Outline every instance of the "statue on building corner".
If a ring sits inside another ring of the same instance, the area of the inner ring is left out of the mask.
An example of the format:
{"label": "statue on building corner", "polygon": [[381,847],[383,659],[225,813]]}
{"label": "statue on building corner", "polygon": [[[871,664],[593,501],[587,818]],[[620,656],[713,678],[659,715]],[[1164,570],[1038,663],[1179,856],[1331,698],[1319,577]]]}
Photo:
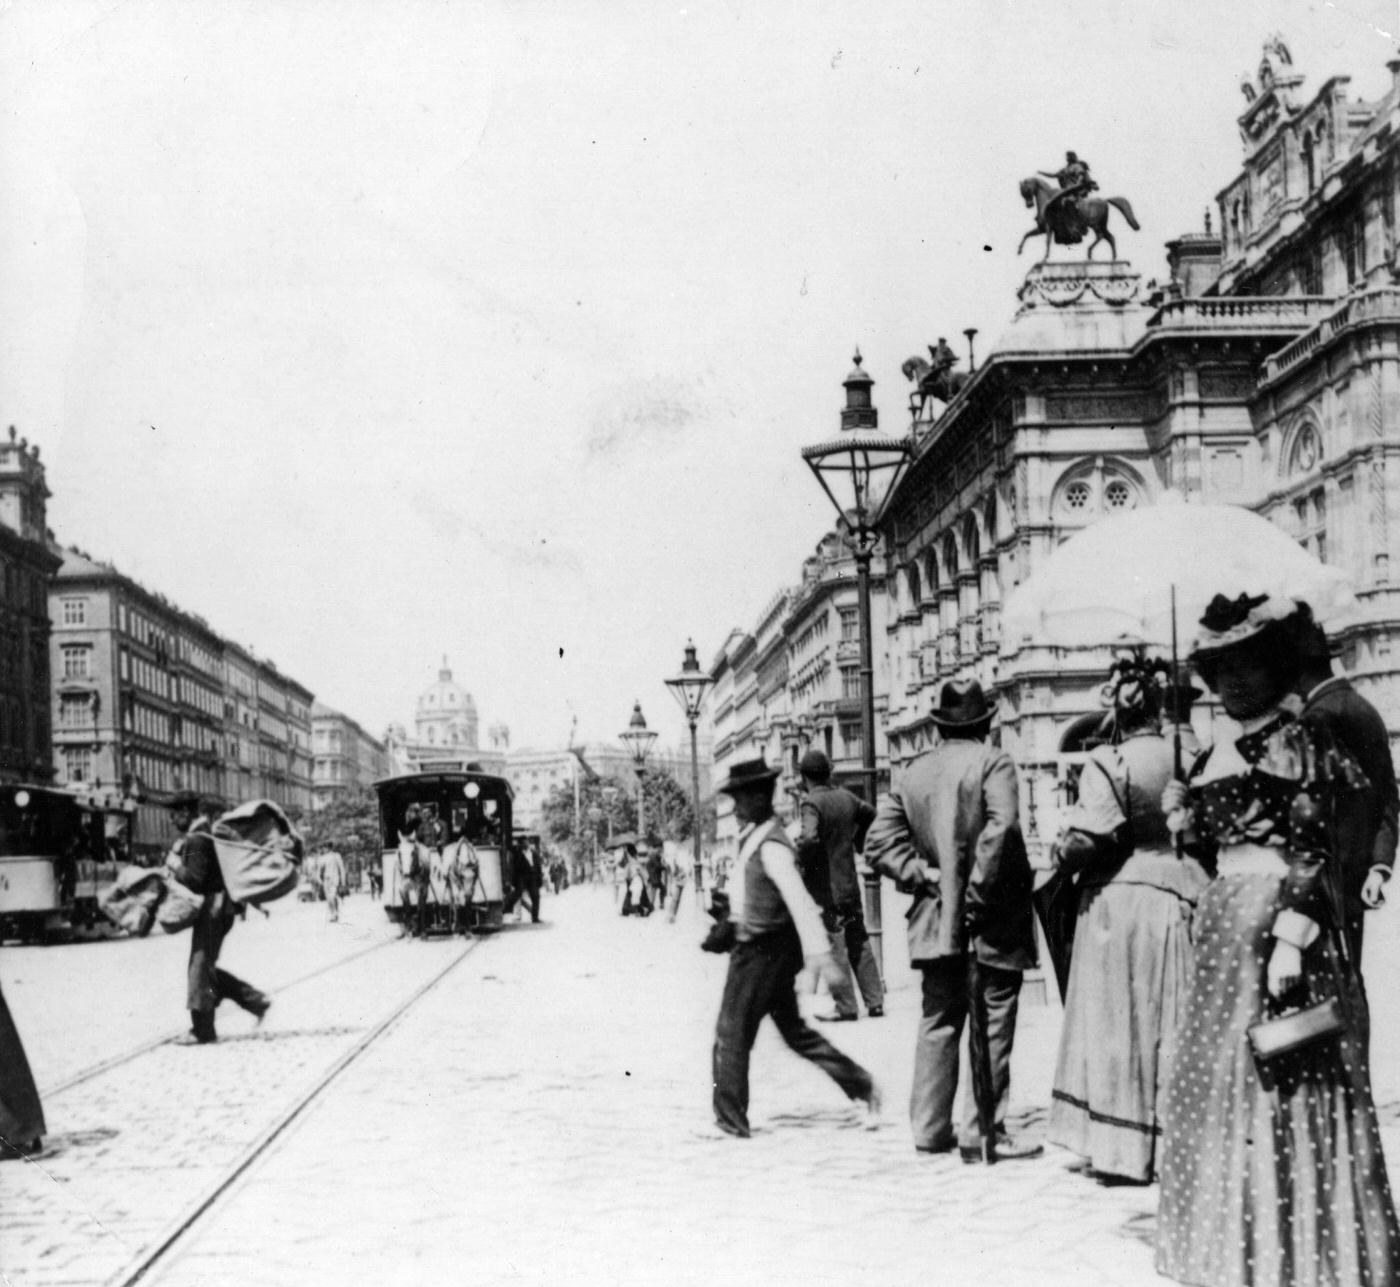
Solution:
{"label": "statue on building corner", "polygon": [[1021,181],[1020,194],[1026,206],[1036,210],[1036,225],[1022,237],[1018,250],[1019,255],[1030,236],[1046,236],[1046,260],[1053,244],[1076,245],[1091,231],[1096,235],[1085,253],[1090,259],[1100,241],[1108,241],[1111,257],[1116,258],[1116,243],[1108,228],[1109,206],[1116,208],[1134,231],[1140,229],[1129,202],[1123,197],[1102,198],[1091,196],[1099,187],[1090,174],[1089,165],[1073,151],[1067,151],[1065,164],[1055,171],[1041,171]]}

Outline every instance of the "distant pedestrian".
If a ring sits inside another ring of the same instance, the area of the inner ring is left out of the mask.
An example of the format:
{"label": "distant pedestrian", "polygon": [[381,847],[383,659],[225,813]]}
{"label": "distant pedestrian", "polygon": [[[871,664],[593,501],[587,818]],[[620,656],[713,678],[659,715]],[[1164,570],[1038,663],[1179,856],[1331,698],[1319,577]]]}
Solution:
{"label": "distant pedestrian", "polygon": [[371,898],[377,901],[382,897],[383,885],[383,878],[382,857],[377,854],[372,854],[368,860],[367,867],[367,873]]}
{"label": "distant pedestrian", "polygon": [[855,855],[863,846],[868,828],[876,813],[872,805],[843,788],[830,785],[831,762],[821,750],[814,748],[804,754],[798,766],[806,791],[799,805],[800,828],[797,849],[804,880],[822,912],[839,980],[830,985],[834,1011],[814,1016],[820,1021],[849,1021],[858,1018],[856,995],[857,984],[870,1017],[883,1015],[884,987],[865,926]]}
{"label": "distant pedestrian", "polygon": [[191,931],[192,936],[188,970],[187,1004],[191,1015],[191,1032],[178,1040],[178,1044],[209,1044],[216,1041],[215,1014],[220,1001],[231,1000],[261,1022],[272,1002],[267,995],[217,966],[222,945],[240,910],[226,892],[211,833],[211,816],[217,810],[193,792],[180,792],[168,804],[174,826],[181,834],[166,861],[183,885],[202,896],[201,908]]}
{"label": "distant pedestrian", "polygon": [[644,869],[648,893],[652,908],[658,910],[665,906],[667,869],[661,851],[642,840],[638,847],[639,858]]}
{"label": "distant pedestrian", "polygon": [[879,803],[866,840],[866,859],[914,898],[907,917],[910,961],[922,974],[923,1012],[917,1038],[910,1112],[916,1150],[941,1154],[959,1144],[964,1161],[976,1161],[984,1152],[975,1094],[967,1087],[962,1131],[955,1134],[952,1113],[959,1076],[959,1043],[971,1002],[970,983],[977,981],[979,1006],[986,1012],[986,1046],[995,1111],[995,1156],[1006,1161],[1037,1156],[1044,1148],[1008,1137],[1004,1123],[1009,1098],[1010,1064],[1023,971],[1035,963],[1030,870],[1019,828],[1017,771],[1009,755],[987,744],[993,712],[977,680],[946,682],[932,716],[941,742],[910,764]]}
{"label": "distant pedestrian", "polygon": [[513,909],[517,919],[521,919],[521,909],[528,905],[532,923],[538,923],[539,919],[541,877],[536,856],[531,842],[517,837],[511,842],[510,855],[512,891],[504,911],[509,912]]}
{"label": "distant pedestrian", "polygon": [[719,791],[730,796],[741,831],[737,873],[729,902],[735,937],[718,1018],[712,1058],[714,1111],[719,1129],[735,1137],[749,1137],[749,1064],[751,1051],[762,1018],[770,1016],[788,1047],[829,1074],[851,1100],[862,1101],[877,1115],[881,1097],[870,1074],[804,1023],[795,991],[795,978],[804,966],[829,978],[835,969],[819,909],[801,881],[792,844],[773,812],[773,792],[778,773],[759,759],[734,765]]}
{"label": "distant pedestrian", "polygon": [[688,873],[683,852],[677,847],[672,853],[667,863],[668,913],[667,918],[669,923],[673,923],[676,919],[683,895]]}
{"label": "distant pedestrian", "polygon": [[46,1127],[39,1096],[22,1044],[2,992],[0,992],[0,1160],[17,1160],[32,1156],[40,1151]]}
{"label": "distant pedestrian", "polygon": [[340,901],[347,884],[346,870],[342,856],[338,851],[330,850],[321,856],[319,863],[319,874],[328,909],[328,921],[332,923],[339,921]]}

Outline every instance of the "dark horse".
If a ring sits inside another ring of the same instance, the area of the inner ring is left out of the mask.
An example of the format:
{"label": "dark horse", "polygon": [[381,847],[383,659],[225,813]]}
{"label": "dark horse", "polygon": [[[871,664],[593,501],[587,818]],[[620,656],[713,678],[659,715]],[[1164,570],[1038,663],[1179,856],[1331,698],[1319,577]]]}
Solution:
{"label": "dark horse", "polygon": [[[1044,178],[1034,176],[1021,180],[1019,189],[1026,206],[1036,209],[1036,226],[1024,235],[1018,248],[1018,255],[1032,236],[1043,235],[1047,238],[1044,259],[1048,259],[1052,243],[1073,244],[1082,239],[1082,235],[1066,235],[1057,216],[1061,203],[1051,208],[1051,202],[1061,190]],[[1079,216],[1088,230],[1096,234],[1094,241],[1089,245],[1086,258],[1091,258],[1094,249],[1100,241],[1108,241],[1112,258],[1116,258],[1116,243],[1108,228],[1109,206],[1116,207],[1133,230],[1140,227],[1126,198],[1079,197],[1067,199],[1075,202]],[[1050,211],[1050,222],[1046,220],[1047,207]]]}

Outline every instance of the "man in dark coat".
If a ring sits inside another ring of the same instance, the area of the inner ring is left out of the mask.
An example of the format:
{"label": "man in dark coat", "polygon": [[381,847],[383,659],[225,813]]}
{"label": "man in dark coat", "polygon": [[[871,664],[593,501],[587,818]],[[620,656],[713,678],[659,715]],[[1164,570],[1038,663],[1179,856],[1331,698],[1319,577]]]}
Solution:
{"label": "man in dark coat", "polygon": [[1376,708],[1356,691],[1348,679],[1334,675],[1327,635],[1309,616],[1300,644],[1302,670],[1296,691],[1302,702],[1300,719],[1303,724],[1326,729],[1354,757],[1370,782],[1367,790],[1340,796],[1334,824],[1336,849],[1340,860],[1348,947],[1359,970],[1361,964],[1364,914],[1383,905],[1385,887],[1393,871],[1400,828],[1400,798],[1386,725]]}
{"label": "man in dark coat", "polygon": [[223,942],[238,913],[238,906],[227,895],[212,836],[211,814],[215,811],[192,792],[181,792],[169,804],[173,824],[181,834],[166,861],[181,883],[202,896],[202,905],[191,931],[187,1002],[192,1021],[191,1032],[178,1040],[178,1044],[208,1044],[216,1042],[215,1015],[218,1004],[226,998],[255,1016],[260,1024],[271,1003],[271,998],[217,966]]}
{"label": "man in dark coat", "polygon": [[875,815],[873,807],[846,789],[830,785],[831,764],[824,752],[814,748],[806,752],[798,765],[806,792],[799,807],[800,833],[797,845],[799,861],[807,887],[821,909],[840,981],[831,985],[834,1012],[814,1016],[821,1021],[854,1021],[858,1016],[856,993],[857,984],[871,1018],[883,1015],[884,989],[864,921],[855,855],[864,844],[866,832]]}
{"label": "man in dark coat", "polygon": [[911,1110],[915,1146],[920,1152],[942,1153],[959,1143],[964,1160],[975,1161],[983,1154],[974,1094],[966,1093],[962,1130],[955,1134],[952,1111],[959,1073],[959,1043],[969,1007],[970,953],[974,953],[986,1019],[992,1093],[995,1099],[996,1157],[1006,1160],[1036,1156],[1043,1148],[1007,1137],[1004,1122],[1009,1095],[1010,1061],[1023,970],[1035,965],[1031,894],[1032,876],[1019,829],[1017,775],[1010,756],[988,744],[992,711],[976,680],[945,683],[933,719],[942,736],[939,744],[910,764],[879,803],[865,843],[867,860],[914,898],[908,916],[910,960],[922,973],[923,1009],[917,1039]]}

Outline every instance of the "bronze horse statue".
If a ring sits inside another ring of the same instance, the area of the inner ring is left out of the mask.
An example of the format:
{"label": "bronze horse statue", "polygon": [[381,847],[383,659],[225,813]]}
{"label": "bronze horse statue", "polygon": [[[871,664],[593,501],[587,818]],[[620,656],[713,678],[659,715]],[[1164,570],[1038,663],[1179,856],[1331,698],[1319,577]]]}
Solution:
{"label": "bronze horse statue", "polygon": [[[955,372],[946,367],[934,368],[930,362],[919,356],[913,356],[902,364],[901,370],[905,377],[916,385],[916,393],[911,396],[911,410],[921,416],[928,399],[933,398],[946,403],[950,401],[967,381],[968,375],[963,372]],[[913,405],[916,396],[918,400],[917,408]]]}
{"label": "bronze horse statue", "polygon": [[1092,258],[1094,248],[1102,241],[1108,241],[1112,258],[1116,258],[1116,243],[1108,228],[1109,206],[1116,207],[1133,231],[1140,228],[1127,198],[1068,197],[1061,201],[1055,201],[1062,190],[1042,177],[1033,176],[1020,181],[1019,189],[1026,206],[1036,208],[1036,225],[1024,235],[1018,248],[1019,255],[1027,240],[1036,235],[1046,236],[1046,249],[1042,262],[1048,260],[1052,243],[1077,244],[1089,230],[1096,234],[1086,253],[1086,258]]}

